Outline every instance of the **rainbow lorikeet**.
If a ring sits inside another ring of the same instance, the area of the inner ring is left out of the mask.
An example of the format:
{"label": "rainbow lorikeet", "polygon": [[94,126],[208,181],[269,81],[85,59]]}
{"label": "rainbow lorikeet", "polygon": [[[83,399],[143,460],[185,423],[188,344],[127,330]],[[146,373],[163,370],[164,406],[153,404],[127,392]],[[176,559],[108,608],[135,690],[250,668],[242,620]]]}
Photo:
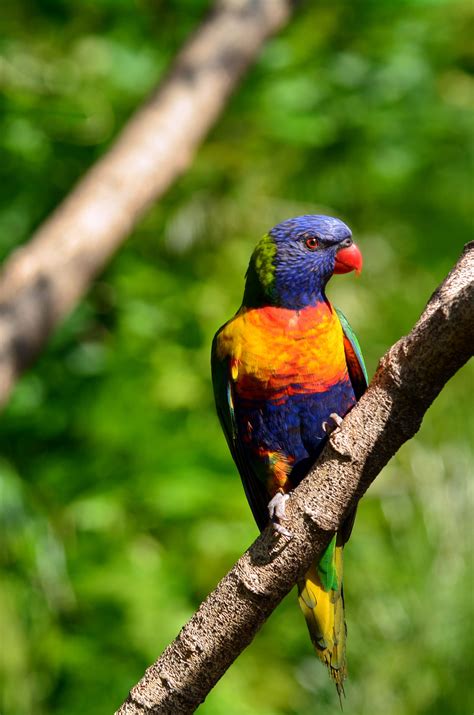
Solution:
{"label": "rainbow lorikeet", "polygon": [[[353,241],[350,229],[339,219],[320,215],[308,215],[287,220],[274,227],[258,243],[250,259],[241,309],[215,335],[212,350],[212,375],[217,411],[234,460],[240,473],[247,498],[258,526],[263,530],[271,520],[277,533],[291,536],[283,525],[287,495],[305,476],[324,446],[329,426],[347,413],[367,388],[367,376],[358,342],[343,314],[332,306],[325,294],[326,285],[333,274],[362,270],[362,255]],[[341,696],[346,671],[344,606],[342,584],[342,549],[352,530],[353,514],[329,544],[319,563],[313,565],[299,584],[299,599],[317,654],[327,666]]]}

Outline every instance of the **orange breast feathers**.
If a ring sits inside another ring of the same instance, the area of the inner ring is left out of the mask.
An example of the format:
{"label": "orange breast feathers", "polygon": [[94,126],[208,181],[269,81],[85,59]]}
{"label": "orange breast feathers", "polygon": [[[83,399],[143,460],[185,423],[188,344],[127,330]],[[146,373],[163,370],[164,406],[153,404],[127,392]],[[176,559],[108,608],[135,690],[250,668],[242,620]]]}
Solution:
{"label": "orange breast feathers", "polygon": [[343,334],[339,319],[332,306],[323,303],[297,311],[274,307],[250,309],[243,308],[219,333],[217,343],[217,356],[221,359],[230,359],[231,375],[236,387],[237,394],[246,399],[282,401],[290,394],[306,394],[325,391],[338,382],[348,379],[348,375],[343,342]]}

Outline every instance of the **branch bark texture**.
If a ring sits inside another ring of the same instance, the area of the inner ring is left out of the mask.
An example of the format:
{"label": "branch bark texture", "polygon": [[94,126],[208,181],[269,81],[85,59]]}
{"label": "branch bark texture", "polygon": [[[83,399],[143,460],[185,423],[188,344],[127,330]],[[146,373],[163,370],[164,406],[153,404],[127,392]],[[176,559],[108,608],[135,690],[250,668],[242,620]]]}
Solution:
{"label": "branch bark texture", "polygon": [[243,73],[256,57],[266,39],[284,25],[290,16],[292,0],[220,0],[212,13],[182,50],[166,80],[149,100],[131,119],[108,153],[88,172],[71,193],[25,246],[15,251],[4,267],[0,282],[0,403],[4,404],[20,372],[31,363],[58,322],[68,314],[85,292],[93,279],[121,244],[150,203],[163,194],[172,183],[190,164],[199,145],[217,118]]}
{"label": "branch bark texture", "polygon": [[472,355],[474,343],[474,242],[466,246],[457,264],[431,298],[419,320],[408,335],[400,339],[383,357],[368,391],[344,420],[342,428],[334,432],[315,467],[292,494],[288,506],[289,528],[294,535],[292,541],[276,540],[268,529],[259,537],[206,599],[195,614],[133,689],[116,715],[173,715],[193,712],[239,654],[251,641],[269,615],[307,569],[313,560],[322,554],[332,535],[381,470],[402,444],[418,431],[425,412],[448,380]]}

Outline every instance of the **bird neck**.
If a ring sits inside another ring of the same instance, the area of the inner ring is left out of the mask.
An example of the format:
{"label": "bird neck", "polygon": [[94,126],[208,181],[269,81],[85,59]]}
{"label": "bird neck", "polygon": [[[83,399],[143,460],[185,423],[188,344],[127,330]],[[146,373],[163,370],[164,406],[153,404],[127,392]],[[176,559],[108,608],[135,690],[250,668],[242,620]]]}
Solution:
{"label": "bird neck", "polygon": [[333,267],[322,264],[317,271],[295,271],[294,266],[286,264],[278,259],[276,244],[271,236],[265,235],[257,245],[252,255],[246,275],[246,281],[243,299],[243,305],[248,308],[268,306],[282,307],[287,309],[300,310],[326,301],[325,288]]}
{"label": "bird neck", "polygon": [[321,281],[314,280],[314,276],[295,276],[293,280],[281,281],[277,280],[269,281],[262,281],[261,276],[257,270],[253,261],[251,261],[247,273],[242,305],[248,308],[258,308],[266,306],[272,306],[295,310],[301,310],[305,308],[328,302],[325,292],[325,282],[323,286]]}

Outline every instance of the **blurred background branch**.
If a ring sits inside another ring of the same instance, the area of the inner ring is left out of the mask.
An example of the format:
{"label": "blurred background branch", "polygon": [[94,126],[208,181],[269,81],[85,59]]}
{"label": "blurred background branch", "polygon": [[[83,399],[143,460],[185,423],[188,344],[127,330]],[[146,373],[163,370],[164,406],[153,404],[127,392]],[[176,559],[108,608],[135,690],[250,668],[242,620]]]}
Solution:
{"label": "blurred background branch", "polygon": [[31,363],[59,321],[72,310],[94,278],[128,235],[149,204],[162,195],[174,180],[188,168],[197,148],[222,110],[245,69],[252,63],[267,38],[283,26],[290,16],[291,0],[221,0],[179,54],[166,80],[128,122],[113,146],[91,169],[27,244],[16,250],[4,266],[0,280],[0,405],[4,404],[19,373]]}
{"label": "blurred background branch", "polygon": [[334,532],[400,446],[418,431],[426,411],[445,384],[472,355],[474,347],[474,242],[467,245],[457,264],[431,298],[422,315],[410,333],[398,341],[385,355],[366,393],[345,419],[341,429],[334,432],[320,458],[308,476],[292,494],[287,525],[293,535],[292,540],[276,539],[268,528],[240,559],[201,605],[192,618],[129,694],[117,715],[160,715],[193,713],[234,660],[253,639],[260,627],[313,561],[321,556]]}

